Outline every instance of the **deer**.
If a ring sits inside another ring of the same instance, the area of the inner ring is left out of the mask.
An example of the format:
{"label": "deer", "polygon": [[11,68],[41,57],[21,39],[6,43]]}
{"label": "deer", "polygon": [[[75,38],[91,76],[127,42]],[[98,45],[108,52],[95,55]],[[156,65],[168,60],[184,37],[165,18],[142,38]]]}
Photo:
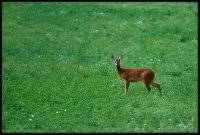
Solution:
{"label": "deer", "polygon": [[120,63],[120,62],[123,57],[121,54],[118,58],[115,58],[113,54],[112,55],[111,57],[114,62],[115,65],[117,69],[117,71],[119,75],[121,80],[124,81],[125,85],[125,94],[127,94],[129,86],[129,83],[132,82],[142,81],[145,85],[148,91],[149,94],[151,90],[151,89],[150,85],[156,87],[158,90],[160,94],[161,95],[162,95],[160,85],[157,83],[156,83],[153,81],[155,76],[155,72],[148,68],[121,68]]}

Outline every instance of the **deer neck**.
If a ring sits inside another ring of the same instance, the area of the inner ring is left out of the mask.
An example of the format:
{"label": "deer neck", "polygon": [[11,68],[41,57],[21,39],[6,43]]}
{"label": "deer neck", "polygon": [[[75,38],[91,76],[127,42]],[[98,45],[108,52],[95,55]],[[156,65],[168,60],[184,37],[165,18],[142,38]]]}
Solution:
{"label": "deer neck", "polygon": [[120,75],[124,70],[120,67],[120,65],[115,66],[117,67],[117,70]]}

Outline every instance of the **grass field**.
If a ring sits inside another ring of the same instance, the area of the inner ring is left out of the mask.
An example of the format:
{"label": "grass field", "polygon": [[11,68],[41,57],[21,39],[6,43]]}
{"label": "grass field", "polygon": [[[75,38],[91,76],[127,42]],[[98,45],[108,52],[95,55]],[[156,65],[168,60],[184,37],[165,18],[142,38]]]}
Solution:
{"label": "grass field", "polygon": [[[2,80],[2,132],[198,132],[198,125],[197,66],[198,62],[197,55],[197,11],[197,3],[150,3],[66,3],[20,3],[2,2],[2,9]],[[121,53],[124,57],[121,62],[121,67],[146,67],[150,68],[156,72],[155,81],[161,85],[163,96],[160,96],[156,88],[153,88],[150,94],[148,94],[145,85],[140,82],[130,84],[128,93],[124,95],[124,84],[120,79],[118,75],[114,64],[111,58],[111,53],[118,57]]]}

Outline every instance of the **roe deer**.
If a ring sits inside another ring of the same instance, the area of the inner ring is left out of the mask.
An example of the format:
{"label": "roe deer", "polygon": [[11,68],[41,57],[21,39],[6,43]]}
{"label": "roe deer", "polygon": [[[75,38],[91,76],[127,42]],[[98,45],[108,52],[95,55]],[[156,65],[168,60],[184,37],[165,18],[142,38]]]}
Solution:
{"label": "roe deer", "polygon": [[118,59],[114,58],[114,57],[113,53],[111,57],[112,58],[115,64],[119,75],[122,81],[123,80],[125,83],[125,94],[127,93],[129,85],[130,82],[143,81],[143,82],[145,85],[149,93],[151,89],[150,85],[157,87],[158,90],[161,95],[162,95],[160,85],[154,82],[153,83],[154,76],[155,78],[155,74],[151,69],[145,68],[121,68],[120,65],[120,60],[121,60],[123,56],[121,54]]}

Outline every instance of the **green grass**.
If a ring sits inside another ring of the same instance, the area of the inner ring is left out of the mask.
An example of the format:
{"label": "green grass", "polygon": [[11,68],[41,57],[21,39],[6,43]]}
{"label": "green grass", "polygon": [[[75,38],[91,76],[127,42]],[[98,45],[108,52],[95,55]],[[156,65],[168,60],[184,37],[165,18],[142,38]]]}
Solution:
{"label": "green grass", "polygon": [[[198,132],[197,115],[198,110],[197,81],[197,22],[197,3],[127,3],[35,3],[9,3],[3,2],[2,7],[2,26],[3,30],[2,47],[3,80],[2,91],[2,131],[5,132]],[[111,54],[118,56],[123,53],[124,57],[121,62],[121,67],[146,67],[150,68],[156,72],[155,81],[160,84],[164,95],[161,97],[155,87],[149,95],[143,83],[131,83],[127,95],[124,94],[124,83],[120,80],[113,62],[111,58]]]}

